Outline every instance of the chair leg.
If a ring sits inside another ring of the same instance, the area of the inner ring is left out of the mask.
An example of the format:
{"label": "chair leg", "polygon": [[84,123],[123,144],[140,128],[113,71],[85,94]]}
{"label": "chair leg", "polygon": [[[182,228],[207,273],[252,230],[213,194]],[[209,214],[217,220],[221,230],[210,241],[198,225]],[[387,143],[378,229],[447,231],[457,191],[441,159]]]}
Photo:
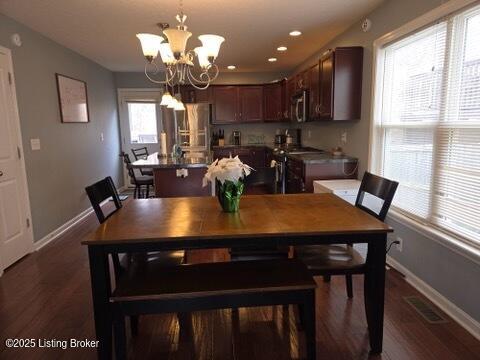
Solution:
{"label": "chair leg", "polygon": [[347,294],[348,298],[353,298],[353,289],[352,276],[353,275],[349,274],[347,275],[346,276],[346,284]]}
{"label": "chair leg", "polygon": [[117,360],[126,360],[126,342],[125,321],[125,317],[122,315],[116,315],[114,322],[114,333],[115,355]]}
{"label": "chair leg", "polygon": [[150,185],[146,185],[147,189],[146,187],[146,197],[148,200],[149,196],[149,189]]}
{"label": "chair leg", "polygon": [[310,290],[306,296],[304,304],[301,305],[302,311],[302,316],[304,324],[305,335],[306,341],[306,351],[307,359],[316,360],[316,322],[315,299],[315,290]]}
{"label": "chair leg", "polygon": [[138,335],[139,317],[138,315],[134,315],[130,316],[130,328],[132,336],[136,336]]}
{"label": "chair leg", "polygon": [[138,197],[138,185],[135,185],[134,192],[134,199],[137,199]]}
{"label": "chair leg", "polygon": [[327,283],[331,281],[331,276],[329,275],[324,275],[323,277],[323,281]]}
{"label": "chair leg", "polygon": [[298,324],[298,329],[301,330],[305,328],[305,314],[304,316],[305,309],[305,305],[301,303],[299,304],[298,305],[298,315],[299,319]]}

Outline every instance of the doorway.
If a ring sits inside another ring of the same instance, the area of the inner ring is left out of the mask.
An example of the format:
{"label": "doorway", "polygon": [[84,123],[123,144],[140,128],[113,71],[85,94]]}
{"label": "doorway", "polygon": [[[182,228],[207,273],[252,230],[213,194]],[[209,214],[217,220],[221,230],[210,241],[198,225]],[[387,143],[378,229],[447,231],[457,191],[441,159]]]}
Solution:
{"label": "doorway", "polygon": [[[122,150],[129,155],[132,161],[135,160],[133,156],[132,149],[146,147],[150,154],[161,151],[159,141],[162,128],[162,114],[160,104],[162,92],[157,89],[118,89],[118,97],[120,120]],[[124,165],[124,182],[127,186],[132,187],[127,171]]]}

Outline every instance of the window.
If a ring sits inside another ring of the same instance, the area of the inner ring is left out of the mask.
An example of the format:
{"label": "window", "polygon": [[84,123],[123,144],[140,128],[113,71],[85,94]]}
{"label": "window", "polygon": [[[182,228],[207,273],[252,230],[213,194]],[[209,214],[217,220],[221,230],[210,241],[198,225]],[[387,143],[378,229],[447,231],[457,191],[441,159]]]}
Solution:
{"label": "window", "polygon": [[128,105],[129,127],[130,131],[130,140],[132,144],[158,143],[157,134],[157,107],[156,103],[129,102]]}
{"label": "window", "polygon": [[374,128],[371,158],[374,170],[386,177],[397,180],[400,184],[393,203],[394,207],[407,215],[459,236],[480,247],[480,5],[472,9],[446,17],[438,22],[380,48],[377,60],[377,74]]}

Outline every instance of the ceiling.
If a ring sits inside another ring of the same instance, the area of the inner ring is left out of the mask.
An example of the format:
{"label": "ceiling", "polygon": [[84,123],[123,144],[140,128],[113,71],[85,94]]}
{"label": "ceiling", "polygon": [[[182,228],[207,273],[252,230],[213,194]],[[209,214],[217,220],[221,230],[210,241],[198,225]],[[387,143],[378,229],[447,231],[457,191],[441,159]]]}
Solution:
{"label": "ceiling", "polygon": [[[217,62],[223,71],[227,65],[234,64],[240,72],[290,71],[340,33],[377,7],[384,0],[183,0],[184,11],[188,18],[186,23],[193,34],[187,48],[192,49],[200,44],[197,36],[204,33],[218,34],[226,37]],[[141,32],[159,33],[156,23],[167,22],[174,26],[176,22],[175,16],[178,11],[178,1],[174,0],[30,0],[0,0],[0,12],[16,20],[113,71],[143,71],[144,60],[135,34]],[[304,35],[294,38],[287,35],[294,29],[302,31]],[[285,53],[280,53],[275,50],[280,44],[289,47]],[[278,62],[269,63],[267,59],[273,56],[278,57]]]}

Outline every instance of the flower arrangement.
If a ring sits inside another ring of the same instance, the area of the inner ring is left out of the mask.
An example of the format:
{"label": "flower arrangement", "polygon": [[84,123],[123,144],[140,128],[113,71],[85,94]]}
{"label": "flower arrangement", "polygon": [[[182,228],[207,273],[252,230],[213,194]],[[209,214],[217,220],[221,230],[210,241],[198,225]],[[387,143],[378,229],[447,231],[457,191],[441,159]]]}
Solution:
{"label": "flower arrangement", "polygon": [[217,194],[220,204],[225,212],[234,212],[238,211],[240,198],[244,189],[243,179],[250,174],[253,169],[249,166],[243,163],[237,156],[233,158],[231,156],[228,158],[216,159],[209,167],[203,179],[203,184],[204,188],[209,182],[215,181]]}

